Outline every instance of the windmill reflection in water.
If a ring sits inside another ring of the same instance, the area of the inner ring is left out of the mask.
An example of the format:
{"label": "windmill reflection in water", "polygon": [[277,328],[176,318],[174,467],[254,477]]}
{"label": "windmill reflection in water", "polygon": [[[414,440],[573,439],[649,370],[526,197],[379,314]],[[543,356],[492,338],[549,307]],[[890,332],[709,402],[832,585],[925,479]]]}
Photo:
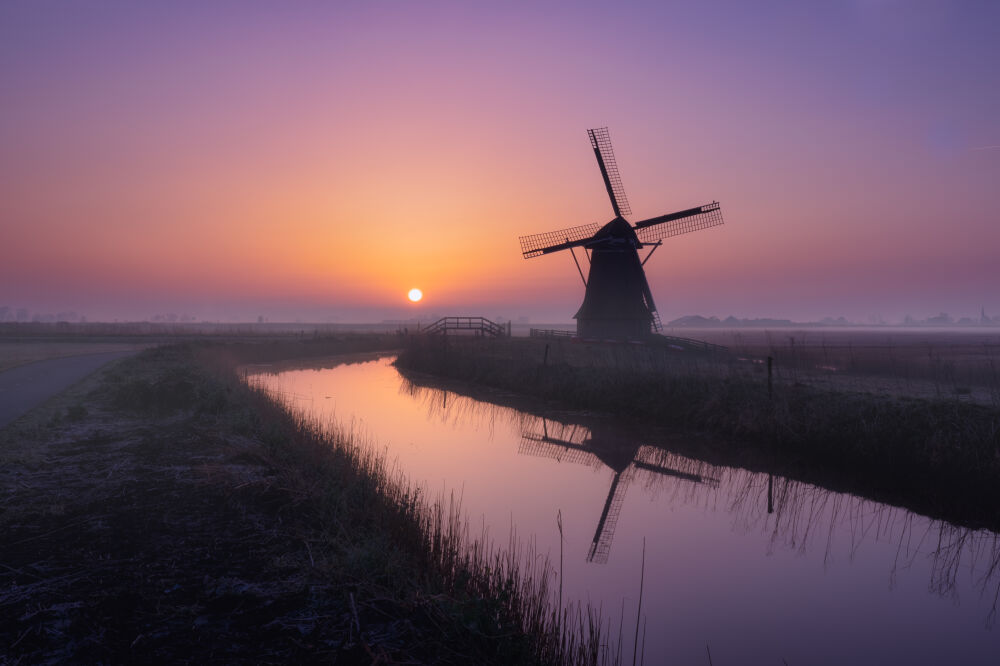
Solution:
{"label": "windmill reflection in water", "polygon": [[887,543],[893,545],[888,574],[889,585],[894,588],[899,573],[923,568],[930,580],[921,586],[940,597],[981,601],[988,628],[995,625],[1000,601],[1000,532],[989,529],[956,525],[848,492],[841,492],[801,480],[749,469],[730,463],[712,463],[677,452],[672,435],[658,430],[646,431],[591,415],[562,413],[557,419],[487,401],[497,396],[490,391],[465,393],[405,380],[399,391],[425,404],[428,417],[451,424],[470,423],[495,431],[508,431],[516,439],[519,453],[599,469],[607,465],[614,473],[587,557],[590,562],[607,563],[614,533],[628,486],[639,481],[646,490],[674,495],[664,502],[698,503],[714,511],[721,506],[731,517],[729,529],[766,536],[766,553],[787,549],[803,555],[815,552],[825,567],[840,557],[853,560],[859,552]]}
{"label": "windmill reflection in water", "polygon": [[642,445],[639,440],[622,433],[620,424],[602,424],[598,421],[588,427],[553,423],[557,436],[550,434],[549,421],[541,417],[542,432],[523,432],[518,453],[542,457],[594,467],[608,466],[614,474],[587,556],[587,562],[607,564],[616,527],[623,505],[628,485],[635,479],[636,473],[640,470],[659,476],[672,477],[695,484],[706,484],[716,488],[719,483],[718,479],[667,467],[656,462],[656,447]]}

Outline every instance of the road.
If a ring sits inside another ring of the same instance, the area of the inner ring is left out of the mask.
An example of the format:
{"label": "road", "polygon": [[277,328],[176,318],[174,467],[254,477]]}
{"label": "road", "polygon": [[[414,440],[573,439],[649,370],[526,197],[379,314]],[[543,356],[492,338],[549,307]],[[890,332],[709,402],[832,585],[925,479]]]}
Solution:
{"label": "road", "polygon": [[81,380],[109,362],[136,353],[128,351],[115,351],[58,358],[30,363],[18,366],[0,373],[0,429],[35,407]]}

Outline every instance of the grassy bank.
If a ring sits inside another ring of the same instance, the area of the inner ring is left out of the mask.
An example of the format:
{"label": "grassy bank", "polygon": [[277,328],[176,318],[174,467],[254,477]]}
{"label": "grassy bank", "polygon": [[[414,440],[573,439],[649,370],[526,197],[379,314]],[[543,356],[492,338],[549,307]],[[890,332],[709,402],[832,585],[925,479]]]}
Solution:
{"label": "grassy bank", "polygon": [[775,382],[771,392],[759,366],[718,357],[683,357],[668,352],[625,346],[595,347],[521,339],[497,341],[471,339],[413,338],[398,360],[399,367],[510,390],[579,409],[613,413],[628,419],[724,435],[733,450],[752,450],[755,458],[779,461],[783,469],[816,469],[847,487],[876,489],[882,499],[966,524],[1000,528],[1000,410],[959,400],[929,400],[858,392],[823,390],[797,381]]}
{"label": "grassy bank", "polygon": [[349,663],[596,663],[600,639],[592,615],[560,616],[551,604],[550,569],[512,548],[496,549],[470,538],[453,503],[425,499],[350,433],[331,433],[299,419],[238,379],[238,364],[383,349],[399,344],[395,337],[343,336],[339,338],[160,347],[123,361],[0,433],[0,486],[5,494],[0,523],[6,539],[0,550],[0,639],[11,662],[76,661],[339,661]]}

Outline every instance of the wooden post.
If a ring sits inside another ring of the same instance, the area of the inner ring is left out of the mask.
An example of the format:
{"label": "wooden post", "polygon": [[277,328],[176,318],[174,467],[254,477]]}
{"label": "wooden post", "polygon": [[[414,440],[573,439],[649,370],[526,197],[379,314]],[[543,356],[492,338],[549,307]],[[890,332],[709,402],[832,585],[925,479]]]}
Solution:
{"label": "wooden post", "polygon": [[769,399],[773,398],[773,382],[772,378],[773,374],[772,367],[773,369],[773,357],[769,356],[767,358],[768,389],[768,393]]}
{"label": "wooden post", "polygon": [[767,510],[768,514],[773,514],[773,477],[770,473],[768,476],[768,505]]}
{"label": "wooden post", "polygon": [[550,344],[546,343],[544,351],[543,362],[543,367],[548,365],[547,364],[547,359],[549,351],[549,345]]}

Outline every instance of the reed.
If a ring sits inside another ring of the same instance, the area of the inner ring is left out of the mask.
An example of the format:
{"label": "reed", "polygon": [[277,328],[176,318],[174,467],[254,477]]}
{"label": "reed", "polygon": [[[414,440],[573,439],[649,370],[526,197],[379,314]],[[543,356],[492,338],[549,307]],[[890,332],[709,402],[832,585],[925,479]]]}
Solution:
{"label": "reed", "polygon": [[[377,449],[350,427],[339,424],[319,424],[293,412],[262,389],[236,381],[236,366],[248,358],[259,359],[275,350],[227,346],[223,349],[204,347],[197,353],[202,364],[215,369],[216,381],[225,381],[230,396],[245,414],[236,418],[243,430],[258,437],[268,445],[268,455],[295,496],[308,501],[322,530],[349,539],[366,553],[361,570],[351,572],[349,579],[368,581],[356,593],[361,602],[382,595],[428,599],[440,635],[433,638],[440,650],[434,659],[487,663],[593,664],[618,662],[603,657],[602,646],[609,643],[608,629],[594,609],[576,604],[563,607],[550,583],[556,572],[547,557],[542,557],[513,532],[502,547],[483,534],[473,539],[463,516],[460,499],[451,494],[431,500],[389,464]],[[396,561],[384,561],[385,546],[402,556]],[[335,539],[324,545],[331,550],[344,547]],[[382,342],[372,337],[368,343],[378,349]],[[357,340],[346,351],[358,351]]]}

